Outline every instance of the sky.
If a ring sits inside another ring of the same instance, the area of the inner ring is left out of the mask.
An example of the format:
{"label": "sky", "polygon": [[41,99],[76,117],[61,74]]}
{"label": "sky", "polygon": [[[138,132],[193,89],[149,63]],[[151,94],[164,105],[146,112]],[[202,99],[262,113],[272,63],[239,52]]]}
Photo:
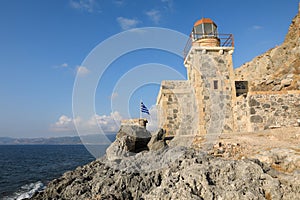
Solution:
{"label": "sky", "polygon": [[[189,1],[163,0],[109,0],[46,0],[42,1],[34,0],[21,1],[17,0],[2,0],[0,8],[0,98],[0,137],[49,137],[74,136],[78,134],[74,126],[77,122],[86,134],[99,132],[99,125],[104,133],[116,132],[121,119],[139,117],[139,103],[141,99],[151,112],[151,121],[156,122],[155,105],[160,81],[166,79],[182,79],[187,78],[182,56],[175,53],[158,48],[150,48],[143,46],[139,49],[117,55],[109,65],[102,66],[104,60],[115,53],[127,48],[132,43],[136,44],[140,34],[147,35],[147,31],[160,30],[155,34],[147,36],[146,41],[156,40],[157,45],[167,45],[171,43],[178,48],[183,50],[184,46],[182,39],[172,39],[172,34],[188,36],[195,22],[203,17],[211,18],[218,26],[219,33],[230,33],[234,34],[235,50],[233,57],[233,63],[235,68],[273,47],[282,43],[292,19],[297,14],[299,0],[260,0],[242,1],[238,0],[216,1],[193,0]],[[105,70],[100,74],[99,68],[97,72],[88,66],[93,56],[95,66]],[[78,110],[90,110],[95,112],[84,117],[77,113]],[[87,83],[92,76],[96,79],[91,88]],[[77,100],[84,97],[94,98],[88,101]],[[151,30],[144,27],[157,27]],[[76,93],[79,87],[82,93]],[[77,102],[81,103],[78,108]],[[132,38],[126,41],[128,37]]]}

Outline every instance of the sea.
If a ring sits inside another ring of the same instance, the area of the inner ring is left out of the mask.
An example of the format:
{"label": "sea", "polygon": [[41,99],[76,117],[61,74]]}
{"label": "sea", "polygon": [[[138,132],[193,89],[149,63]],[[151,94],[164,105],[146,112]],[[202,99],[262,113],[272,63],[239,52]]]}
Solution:
{"label": "sea", "polygon": [[[76,167],[84,165],[96,159],[85,147],[84,145],[0,145],[0,199],[7,200],[19,200],[31,197],[36,191],[43,190],[50,181],[61,176],[64,172],[75,169]],[[100,145],[96,148],[99,152],[99,156],[104,155],[106,149],[109,145]]]}

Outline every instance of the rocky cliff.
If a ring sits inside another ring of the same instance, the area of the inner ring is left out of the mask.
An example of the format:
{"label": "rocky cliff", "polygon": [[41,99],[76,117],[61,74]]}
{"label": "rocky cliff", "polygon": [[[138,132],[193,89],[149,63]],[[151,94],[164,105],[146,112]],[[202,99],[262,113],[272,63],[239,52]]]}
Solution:
{"label": "rocky cliff", "polygon": [[290,26],[287,34],[284,41],[281,45],[271,49],[259,56],[258,56],[251,61],[242,65],[241,67],[235,70],[235,75],[237,80],[244,80],[249,81],[249,87],[250,91],[268,91],[293,90],[300,89],[300,3],[299,5],[299,12],[294,18]]}
{"label": "rocky cliff", "polygon": [[[278,150],[282,158],[277,158],[279,154],[274,151],[260,154],[261,159],[267,161],[263,163],[256,158],[228,159],[247,151],[240,151],[240,144],[233,146],[227,143],[225,149],[224,142],[211,152],[205,152],[180,146],[168,147],[165,142],[166,138],[162,130],[154,133],[149,141],[147,131],[134,127],[121,127],[116,140],[108,150],[106,156],[91,163],[66,173],[61,177],[50,182],[44,191],[36,194],[32,199],[36,200],[45,199],[93,199],[97,200],[108,199],[120,199],[124,200],[133,199],[183,199],[187,200],[204,199],[275,199],[297,199],[300,192],[300,180],[299,173],[300,157],[296,151],[294,157],[285,158],[282,154],[282,150]],[[273,159],[275,163],[283,163],[281,169],[285,166],[289,166],[288,170],[275,170],[272,166]],[[144,150],[140,151],[139,143],[147,140],[148,144]]]}
{"label": "rocky cliff", "polygon": [[[275,171],[256,160],[227,160],[210,156],[204,153],[189,149],[177,148],[168,149],[153,153],[153,152],[135,156],[125,162],[111,164],[104,158],[93,162],[85,166],[78,168],[74,171],[66,173],[60,178],[52,181],[44,192],[37,195],[33,199],[106,199],[122,199],[126,200],[131,199],[184,199],[186,200],[205,199],[297,199],[299,192],[300,180],[295,177],[284,176]],[[181,154],[181,156],[164,168],[159,168],[154,171],[133,171],[133,166],[140,164],[142,168],[152,165],[157,166],[157,162],[165,163],[164,156],[170,153],[176,155]]]}

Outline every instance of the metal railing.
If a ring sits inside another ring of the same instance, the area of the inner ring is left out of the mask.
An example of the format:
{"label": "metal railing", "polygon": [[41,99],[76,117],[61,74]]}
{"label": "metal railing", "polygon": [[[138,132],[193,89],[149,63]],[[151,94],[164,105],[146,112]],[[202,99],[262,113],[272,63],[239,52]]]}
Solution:
{"label": "metal railing", "polygon": [[[234,41],[233,34],[217,34],[215,38],[217,38],[220,40],[220,47],[234,47]],[[185,59],[190,50],[192,46],[194,40],[196,42],[198,40],[208,38],[214,38],[210,36],[199,34],[196,35],[193,36],[193,39],[191,35],[190,35],[189,39],[186,44],[183,54],[184,58]]]}

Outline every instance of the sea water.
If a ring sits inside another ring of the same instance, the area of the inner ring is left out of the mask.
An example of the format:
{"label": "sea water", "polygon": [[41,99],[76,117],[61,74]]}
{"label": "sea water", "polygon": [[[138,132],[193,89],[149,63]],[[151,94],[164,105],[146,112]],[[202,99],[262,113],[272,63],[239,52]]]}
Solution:
{"label": "sea water", "polygon": [[[11,199],[17,199],[19,200],[31,197],[36,191],[43,190],[49,181],[59,177],[66,171],[73,170],[77,167],[88,163],[96,159],[90,154],[83,145],[4,145],[0,146],[0,199],[10,200]],[[96,147],[99,151],[99,155],[103,155],[108,145],[100,145]]]}

